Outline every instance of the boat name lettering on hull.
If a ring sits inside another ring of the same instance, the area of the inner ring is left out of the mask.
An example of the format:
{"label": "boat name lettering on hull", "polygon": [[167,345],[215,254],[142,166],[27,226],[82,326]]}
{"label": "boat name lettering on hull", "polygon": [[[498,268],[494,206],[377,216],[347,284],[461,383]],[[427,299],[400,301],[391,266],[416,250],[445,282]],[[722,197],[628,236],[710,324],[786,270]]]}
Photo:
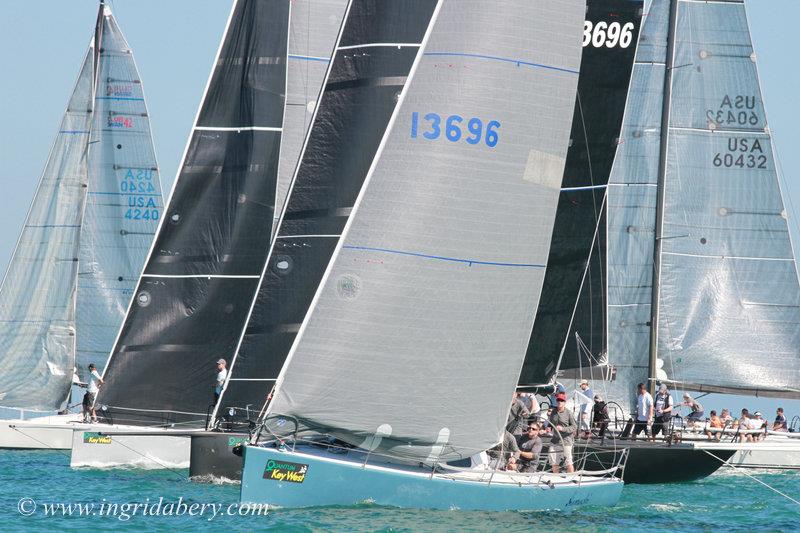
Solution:
{"label": "boat name lettering on hull", "polygon": [[263,476],[263,478],[278,481],[283,481],[295,483],[302,483],[305,479],[308,468],[307,464],[292,463],[292,462],[277,461],[270,459],[267,462]]}
{"label": "boat name lettering on hull", "polygon": [[111,436],[106,435],[102,435],[96,432],[84,432],[83,437],[83,442],[90,444],[111,444],[112,440]]}

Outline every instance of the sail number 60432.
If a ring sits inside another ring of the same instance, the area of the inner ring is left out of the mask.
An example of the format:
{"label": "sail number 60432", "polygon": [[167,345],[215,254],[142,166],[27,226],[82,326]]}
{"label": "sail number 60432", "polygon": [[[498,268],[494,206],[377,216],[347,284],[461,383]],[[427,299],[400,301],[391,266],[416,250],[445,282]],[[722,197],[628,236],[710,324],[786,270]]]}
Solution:
{"label": "sail number 60432", "polygon": [[477,145],[483,142],[487,147],[494,148],[499,142],[498,130],[501,124],[495,120],[489,121],[484,126],[484,121],[476,117],[465,119],[459,115],[452,115],[444,117],[436,113],[427,113],[422,118],[426,123],[420,125],[420,116],[418,112],[412,112],[410,138],[422,137],[429,140],[436,140],[443,134],[448,141],[457,142],[462,140],[471,145]]}

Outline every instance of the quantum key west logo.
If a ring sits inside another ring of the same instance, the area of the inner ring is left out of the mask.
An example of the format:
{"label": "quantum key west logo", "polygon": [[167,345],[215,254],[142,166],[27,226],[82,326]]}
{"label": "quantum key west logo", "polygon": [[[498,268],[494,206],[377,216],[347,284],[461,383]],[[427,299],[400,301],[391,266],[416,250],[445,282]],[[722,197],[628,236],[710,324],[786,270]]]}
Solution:
{"label": "quantum key west logo", "polygon": [[111,444],[112,440],[111,436],[106,435],[102,435],[97,432],[84,432],[83,437],[83,442],[91,444]]}
{"label": "quantum key west logo", "polygon": [[302,483],[305,479],[308,469],[308,465],[288,462],[277,461],[270,459],[267,462],[263,477],[265,479],[269,479],[279,481],[284,481],[296,483]]}

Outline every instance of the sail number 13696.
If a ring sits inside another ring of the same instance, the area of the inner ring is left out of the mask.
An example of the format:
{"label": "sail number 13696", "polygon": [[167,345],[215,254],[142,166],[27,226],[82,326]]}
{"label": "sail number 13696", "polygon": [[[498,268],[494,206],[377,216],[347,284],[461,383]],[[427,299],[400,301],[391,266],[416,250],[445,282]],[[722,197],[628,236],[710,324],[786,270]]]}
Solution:
{"label": "sail number 13696", "polygon": [[420,117],[418,112],[412,112],[410,138],[416,138],[420,136],[429,140],[436,140],[443,134],[447,141],[458,142],[462,140],[471,145],[477,145],[483,142],[486,146],[493,148],[499,143],[498,130],[501,124],[495,120],[484,123],[480,118],[472,118],[466,119],[459,115],[452,115],[444,117],[436,113],[427,113],[422,118],[426,123],[420,124]]}

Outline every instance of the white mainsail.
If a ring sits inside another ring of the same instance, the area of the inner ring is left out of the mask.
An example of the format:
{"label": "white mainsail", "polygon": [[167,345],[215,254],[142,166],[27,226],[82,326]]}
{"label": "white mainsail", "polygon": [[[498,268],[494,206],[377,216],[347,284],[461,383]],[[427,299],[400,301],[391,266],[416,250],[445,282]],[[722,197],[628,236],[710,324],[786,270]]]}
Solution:
{"label": "white mainsail", "polygon": [[[519,375],[542,282],[566,152],[577,83],[584,2],[568,0],[547,3],[505,2],[503,10],[481,1],[431,1],[434,10],[418,35],[408,31],[404,41],[389,41],[363,17],[349,18],[337,46],[321,106],[336,105],[338,87],[362,84],[399,84],[393,112],[352,209],[339,206],[335,214],[350,214],[341,235],[326,235],[338,242],[279,379],[269,413],[293,416],[305,425],[332,432],[345,441],[417,459],[460,457],[491,447],[501,439],[511,395]],[[396,61],[391,50],[412,50],[414,62],[407,77],[359,78],[359,58]],[[286,209],[303,200],[304,188],[314,174],[303,166],[316,164],[319,157],[307,150],[298,168]],[[295,264],[284,243],[291,242],[283,219],[272,252],[286,254],[286,267]],[[313,124],[307,147],[326,145],[314,137],[340,125],[323,120]],[[367,9],[361,1],[350,8]]]}
{"label": "white mainsail", "polygon": [[51,410],[60,408],[68,396],[74,368],[95,361],[102,367],[126,308],[161,211],[162,203],[154,151],[138,73],[133,63],[132,54],[107,6],[100,5],[97,30],[84,61],[0,291],[0,362],[5,370],[0,375],[0,405],[17,408]]}
{"label": "white mainsail", "polygon": [[[635,384],[652,379],[677,383],[684,388],[718,392],[800,397],[800,289],[768,124],[743,0],[704,3],[684,0],[652,0],[642,33],[622,137],[608,192],[608,357],[617,370],[616,381],[607,385],[609,398],[630,406]],[[669,128],[662,152],[662,118],[666,118]],[[655,324],[655,355],[651,360],[651,324]],[[667,65],[673,67],[670,87],[664,86]],[[673,40],[674,54],[668,57],[668,37]]]}

